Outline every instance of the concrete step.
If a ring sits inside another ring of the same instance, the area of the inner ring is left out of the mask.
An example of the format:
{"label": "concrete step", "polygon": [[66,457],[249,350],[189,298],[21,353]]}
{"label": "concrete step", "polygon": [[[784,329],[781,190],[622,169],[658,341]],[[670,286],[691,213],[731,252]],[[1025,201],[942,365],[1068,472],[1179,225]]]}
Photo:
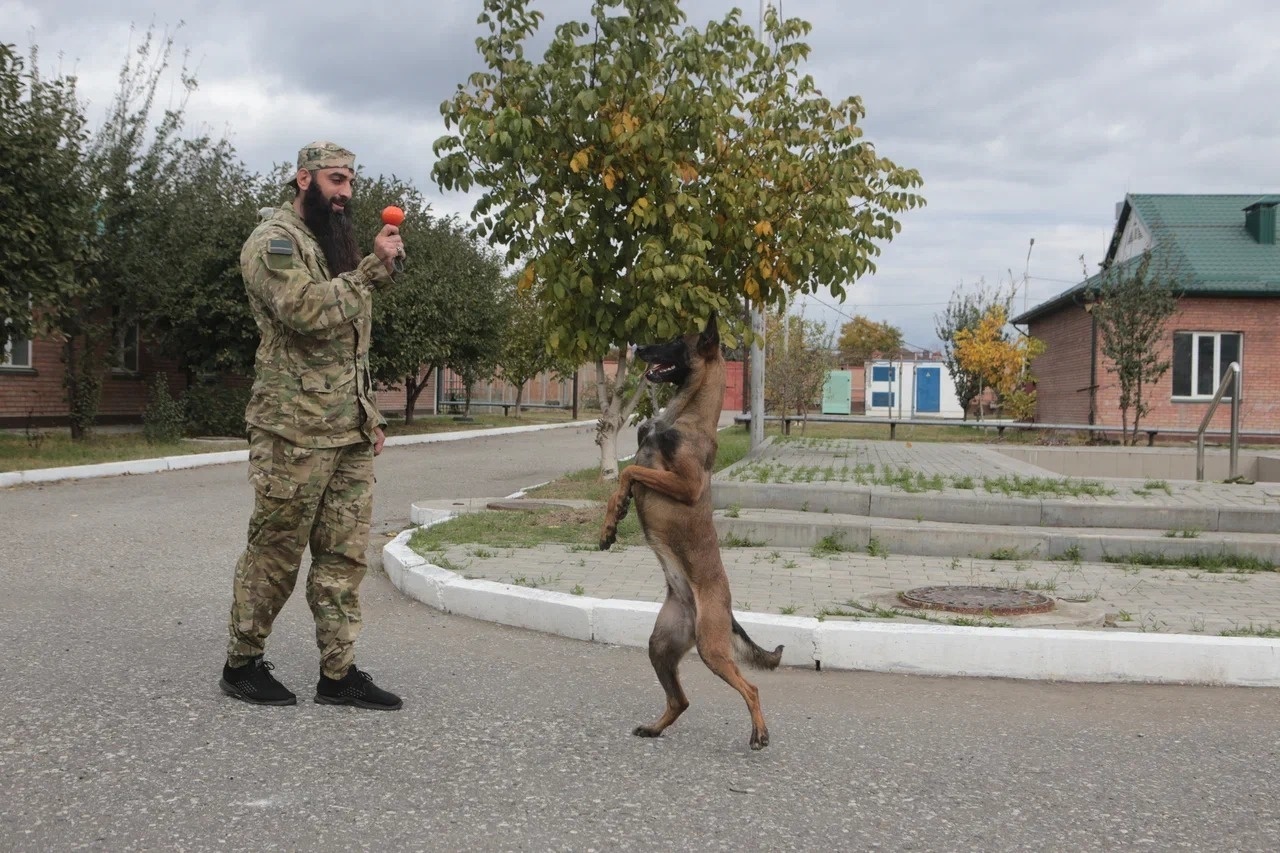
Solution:
{"label": "concrete step", "polygon": [[907,554],[932,557],[990,558],[996,553],[1011,559],[1041,560],[1063,558],[1087,562],[1104,562],[1104,558],[1146,552],[1171,557],[1230,552],[1280,565],[1280,536],[1268,534],[1204,531],[1192,538],[1170,537],[1146,528],[1117,528],[1012,526],[1007,524],[973,524],[939,521],[872,517],[864,515],[786,510],[741,509],[734,511],[717,510],[713,518],[722,542],[729,539],[777,547],[810,548],[830,536],[845,549],[867,550],[872,544],[890,554]]}
{"label": "concrete step", "polygon": [[773,509],[912,520],[1026,528],[1114,528],[1151,531],[1186,530],[1249,533],[1269,533],[1280,531],[1280,505],[1257,507],[1224,507],[1188,502],[1163,501],[1154,496],[1147,502],[1124,502],[1095,499],[1020,498],[962,491],[911,493],[883,487],[859,487],[804,484],[731,482],[718,480],[713,482],[713,498],[715,509]]}

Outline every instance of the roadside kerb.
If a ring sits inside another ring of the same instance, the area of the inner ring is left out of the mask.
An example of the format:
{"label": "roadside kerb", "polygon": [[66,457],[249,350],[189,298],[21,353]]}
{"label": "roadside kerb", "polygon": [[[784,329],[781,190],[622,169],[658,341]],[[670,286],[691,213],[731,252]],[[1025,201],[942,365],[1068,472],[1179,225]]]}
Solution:
{"label": "roadside kerb", "polygon": [[[1112,633],[1050,629],[904,625],[900,623],[820,621],[812,618],[734,611],[739,622],[764,648],[785,644],[784,665],[913,674],[996,677],[1082,682],[1131,682],[1280,687],[1280,640],[1186,635]],[[657,604],[577,596],[489,581],[470,581],[431,564],[407,546],[413,530],[405,530],[383,548],[383,562],[391,582],[409,596],[442,611],[564,636],[632,647],[645,647]],[[433,524],[453,515],[441,512]]]}
{"label": "roadside kerb", "polygon": [[[7,472],[0,472],[0,488],[29,484],[64,480],[153,473],[248,461],[248,448],[241,450],[213,452],[52,468]],[[571,427],[592,426],[596,421],[571,421],[573,422],[472,430],[430,434],[394,436],[386,438],[385,446],[395,446],[441,442]]]}

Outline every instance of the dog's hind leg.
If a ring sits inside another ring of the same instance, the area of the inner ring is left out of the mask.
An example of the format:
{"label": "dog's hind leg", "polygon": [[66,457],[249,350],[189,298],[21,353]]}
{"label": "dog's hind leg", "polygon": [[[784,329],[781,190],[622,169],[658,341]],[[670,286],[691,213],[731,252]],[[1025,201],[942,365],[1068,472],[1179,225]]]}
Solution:
{"label": "dog's hind leg", "polygon": [[654,669],[667,697],[667,704],[660,718],[652,724],[639,726],[633,732],[637,737],[657,737],[687,709],[689,703],[680,683],[677,670],[681,660],[695,644],[695,619],[691,603],[682,600],[669,590],[666,600],[660,611],[649,641],[649,656]]}
{"label": "dog's hind leg", "polygon": [[727,601],[706,600],[706,596],[698,596],[697,601],[696,641],[699,654],[709,669],[740,693],[747,705],[752,721],[752,729],[749,745],[755,751],[769,745],[769,735],[760,705],[758,688],[744,677],[734,659],[732,635],[732,612]]}

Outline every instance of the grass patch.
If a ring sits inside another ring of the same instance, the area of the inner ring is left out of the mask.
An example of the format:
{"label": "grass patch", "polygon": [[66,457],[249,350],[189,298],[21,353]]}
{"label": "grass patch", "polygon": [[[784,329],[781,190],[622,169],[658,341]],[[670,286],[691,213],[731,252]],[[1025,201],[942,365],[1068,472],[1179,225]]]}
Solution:
{"label": "grass patch", "polygon": [[1229,637],[1248,637],[1271,638],[1280,638],[1280,628],[1274,626],[1270,624],[1263,626],[1254,626],[1251,622],[1249,625],[1220,631],[1220,636]]}
{"label": "grass patch", "polygon": [[1096,480],[1057,479],[1014,475],[995,478],[984,478],[983,486],[988,493],[999,493],[1009,496],[1029,497],[1050,496],[1060,497],[1065,496],[1105,496],[1114,495],[1116,491]]}
{"label": "grass patch", "polygon": [[987,557],[987,559],[999,561],[1016,561],[1028,559],[1034,556],[1034,552],[1029,551],[1025,552],[1013,547],[1003,547],[993,550]]}
{"label": "grass patch", "polygon": [[182,440],[172,442],[148,443],[141,433],[96,433],[81,441],[72,441],[68,435],[40,431],[28,435],[0,434],[0,470],[5,472],[81,465],[245,449],[248,441],[235,439],[212,441]]}
{"label": "grass patch", "polygon": [[[572,509],[564,508],[551,508],[532,512],[490,511],[464,514],[448,521],[415,531],[408,542],[415,552],[425,555],[443,550],[450,545],[480,543],[497,548],[529,548],[546,543],[564,543],[583,546],[581,550],[592,550],[597,546],[602,522],[602,513],[599,508]],[[625,545],[642,543],[642,534],[633,512],[619,524],[618,543]]]}
{"label": "grass patch", "polygon": [[1172,490],[1167,481],[1161,480],[1149,480],[1144,483],[1144,489],[1151,491],[1162,491],[1167,495],[1172,495]]}
{"label": "grass patch", "polygon": [[1208,573],[1239,572],[1276,572],[1276,567],[1273,563],[1253,556],[1223,551],[1219,553],[1182,555],[1174,556],[1150,552],[1141,552],[1117,556],[1103,556],[1104,562],[1125,565],[1197,569]]}
{"label": "grass patch", "polygon": [[821,557],[830,556],[841,553],[851,552],[853,549],[841,542],[840,537],[834,534],[829,534],[821,539],[812,547],[810,552],[813,557]]}

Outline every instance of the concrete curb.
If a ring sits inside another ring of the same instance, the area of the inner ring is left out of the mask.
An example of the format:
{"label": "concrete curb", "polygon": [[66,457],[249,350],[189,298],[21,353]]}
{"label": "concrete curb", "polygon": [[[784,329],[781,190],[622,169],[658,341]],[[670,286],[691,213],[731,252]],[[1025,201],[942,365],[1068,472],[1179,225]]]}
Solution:
{"label": "concrete curb", "polygon": [[[1080,630],[1020,628],[998,629],[878,622],[827,622],[807,617],[735,612],[737,619],[763,648],[784,644],[784,665],[911,674],[992,677],[1077,682],[1121,682],[1280,687],[1280,639],[1112,633]],[[407,547],[412,530],[406,530],[383,547],[383,564],[392,583],[407,595],[444,612],[601,643],[645,648],[659,604],[577,596],[488,581],[472,581],[433,565]],[[452,512],[436,511],[423,515],[423,527],[448,519]]]}
{"label": "concrete curb", "polygon": [[[249,453],[247,449],[95,464],[0,473],[0,488],[29,484],[65,480],[152,473],[247,461]],[[595,420],[553,424],[546,424],[417,435],[393,436],[386,439],[385,446],[394,446],[433,443],[547,430],[595,425]]]}

